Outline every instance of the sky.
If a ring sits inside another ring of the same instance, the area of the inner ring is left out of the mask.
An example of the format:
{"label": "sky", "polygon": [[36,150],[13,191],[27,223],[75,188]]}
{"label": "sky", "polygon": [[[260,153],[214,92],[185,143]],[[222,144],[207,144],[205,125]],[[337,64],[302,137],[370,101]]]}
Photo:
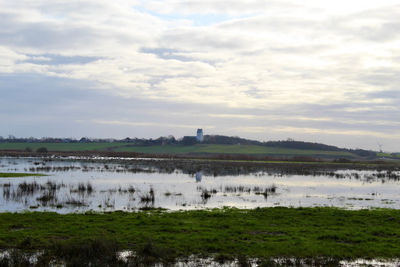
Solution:
{"label": "sky", "polygon": [[37,137],[154,138],[171,135],[176,137],[195,135],[197,128],[203,128],[205,134],[217,134],[243,137],[262,141],[294,139],[302,141],[319,142],[347,148],[379,149],[379,143],[384,151],[393,152],[400,151],[400,2],[396,0],[338,0],[332,1],[310,0],[230,0],[145,0],[20,0],[16,1],[0,0],[0,136]]}

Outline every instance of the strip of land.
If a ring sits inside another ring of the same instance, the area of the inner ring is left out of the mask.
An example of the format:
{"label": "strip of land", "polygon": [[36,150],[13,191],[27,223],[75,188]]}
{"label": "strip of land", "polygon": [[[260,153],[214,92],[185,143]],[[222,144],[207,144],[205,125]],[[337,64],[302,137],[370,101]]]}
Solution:
{"label": "strip of land", "polygon": [[45,174],[31,173],[1,173],[0,171],[0,178],[16,178],[21,177],[38,176],[46,176]]}
{"label": "strip of land", "polygon": [[167,155],[199,155],[204,156],[223,155],[231,155],[235,156],[242,155],[246,155],[256,157],[309,157],[331,159],[339,158],[356,159],[363,158],[351,152],[345,151],[338,151],[298,149],[291,149],[280,147],[272,147],[256,145],[234,145],[212,144],[178,145],[132,145],[120,142],[114,142],[112,143],[0,143],[0,150],[7,151],[34,152],[41,148],[45,148],[50,152],[74,152],[97,151],[105,151],[119,153],[131,153]]}
{"label": "strip of land", "polygon": [[114,240],[120,249],[138,250],[150,242],[161,251],[168,251],[168,256],[184,257],[195,255],[202,257],[210,257],[231,259],[243,255],[250,258],[267,259],[271,257],[295,257],[302,258],[325,257],[341,259],[372,258],[396,258],[400,253],[400,210],[379,209],[375,210],[359,210],[355,211],[332,208],[260,208],[252,210],[227,209],[169,212],[159,210],[143,211],[135,213],[116,212],[104,213],[68,214],[64,215],[48,212],[0,213],[0,248],[7,249],[13,248],[30,249],[50,249],[61,244],[89,243],[99,238],[103,240]]}

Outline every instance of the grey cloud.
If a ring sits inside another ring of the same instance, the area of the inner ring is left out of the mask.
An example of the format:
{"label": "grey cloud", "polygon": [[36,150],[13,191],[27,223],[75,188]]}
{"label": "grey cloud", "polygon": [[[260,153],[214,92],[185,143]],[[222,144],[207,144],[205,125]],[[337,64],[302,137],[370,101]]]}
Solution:
{"label": "grey cloud", "polygon": [[78,56],[65,56],[50,54],[44,54],[34,55],[28,54],[29,59],[25,60],[24,62],[32,63],[42,65],[55,65],[76,64],[85,64],[102,59],[101,57]]}
{"label": "grey cloud", "polygon": [[[396,5],[375,9],[374,9],[356,13],[349,15],[331,18],[320,25],[324,27],[337,35],[349,38],[348,41],[361,40],[365,40],[373,42],[387,42],[392,41],[399,37],[400,27],[400,5]],[[364,20],[371,20],[375,21],[375,25],[364,25],[359,23]]]}
{"label": "grey cloud", "polygon": [[377,69],[374,71],[370,71],[363,73],[364,72],[359,73],[358,79],[364,83],[377,86],[382,86],[384,87],[396,85],[400,83],[400,70],[397,70],[393,68],[385,68],[383,69]]}
{"label": "grey cloud", "polygon": [[264,92],[260,90],[255,87],[251,87],[249,90],[245,91],[245,94],[250,96],[256,98],[260,99],[264,97],[264,94],[261,93]]}
{"label": "grey cloud", "polygon": [[[107,91],[95,90],[96,84],[89,82],[36,75],[1,75],[0,80],[0,90],[2,97],[0,101],[0,121],[3,126],[0,135],[13,134],[19,136],[60,136],[127,137],[155,137],[171,134],[178,136],[192,134],[191,129],[162,126],[166,123],[177,125],[191,125],[195,122],[200,128],[204,125],[211,125],[216,127],[205,129],[207,133],[234,135],[247,135],[228,130],[236,127],[245,127],[262,126],[273,129],[286,126],[291,127],[348,130],[373,130],[390,133],[396,130],[397,125],[388,123],[384,125],[376,124],[375,121],[382,121],[400,123],[397,112],[388,112],[377,106],[352,103],[336,105],[323,104],[317,105],[289,105],[277,110],[271,107],[259,108],[231,108],[220,106],[134,98],[124,98]],[[154,123],[160,127],[97,124],[93,121],[100,119],[106,121],[147,122]],[[208,117],[208,114],[227,114],[232,114],[256,116],[255,119],[214,117]],[[267,132],[263,135],[254,134],[248,137],[266,140],[273,137],[284,140],[287,136],[274,135]],[[344,111],[349,108],[364,108],[371,107],[371,111],[350,112]],[[300,132],[291,134],[291,137],[298,139],[310,138]],[[333,118],[329,121],[318,121],[313,119],[320,117]],[[357,119],[364,121],[367,117],[372,123],[357,123]],[[396,91],[386,92],[386,96],[399,95]],[[298,120],[298,116],[311,119]],[[253,90],[250,94],[257,94],[257,89]],[[275,116],[275,119],[268,119],[268,116]],[[355,122],[346,123],[347,119]],[[343,144],[341,139],[336,144]]]}
{"label": "grey cloud", "polygon": [[396,40],[400,35],[400,22],[396,22],[398,23],[384,23],[384,24],[380,26],[371,27],[362,27],[358,30],[354,31],[355,35],[360,36],[366,40],[379,42]]}
{"label": "grey cloud", "polygon": [[[132,26],[134,21],[135,12],[119,19],[112,19],[118,15],[117,13],[108,20],[94,21],[90,21],[90,17],[85,17],[78,9],[74,11],[82,17],[78,18],[71,17],[56,19],[47,19],[53,15],[44,13],[44,14],[32,21],[24,19],[17,13],[9,13],[0,11],[0,41],[0,45],[4,45],[21,48],[31,48],[47,53],[64,53],[66,52],[80,54],[88,53],[90,54],[102,47],[119,47],[143,44],[150,34],[148,33],[137,31],[124,30],[124,27]],[[101,18],[108,11],[105,9],[95,15]],[[26,16],[29,16],[31,11],[35,15],[34,10],[26,11]],[[149,16],[146,21],[153,22]],[[142,21],[143,17],[137,20]],[[130,19],[128,22],[127,17]]]}
{"label": "grey cloud", "polygon": [[177,55],[175,54],[179,52],[180,51],[176,49],[160,48],[142,48],[141,47],[140,52],[144,53],[153,54],[163,59],[173,59],[186,62],[191,61],[193,60],[189,58],[184,56]]}
{"label": "grey cloud", "polygon": [[[89,27],[75,26],[71,25],[67,27],[61,24],[41,23],[12,23],[8,22],[4,25],[9,30],[0,30],[0,44],[4,44],[13,46],[28,47],[34,47],[40,49],[55,49],[59,50],[67,48],[78,48],[82,46],[87,46],[91,44],[93,45],[101,40],[99,34],[97,34],[95,30]],[[9,29],[13,29],[11,33]]]}
{"label": "grey cloud", "polygon": [[396,104],[400,104],[400,88],[396,89],[398,90],[392,89],[394,90],[386,90],[369,93],[368,96],[372,98],[376,98],[381,99],[381,98],[385,99],[396,100],[399,102]]}
{"label": "grey cloud", "polygon": [[[186,50],[174,49],[162,47],[142,47],[139,51],[142,53],[148,54],[152,54],[156,56],[161,59],[168,60],[175,60],[183,62],[199,62],[207,64],[213,66],[214,66],[221,60],[215,59],[203,59],[199,58],[192,54],[197,51],[190,51]],[[178,76],[169,76],[166,78],[177,77],[183,77],[180,75]],[[161,38],[159,43],[164,43]],[[160,77],[160,75],[157,76]]]}
{"label": "grey cloud", "polygon": [[[97,85],[92,82],[42,76],[35,74],[23,75],[0,75],[0,82],[0,122],[3,126],[0,131],[0,135],[13,134],[19,136],[68,136],[121,137],[128,136],[135,137],[156,137],[161,135],[176,134],[187,135],[191,131],[162,126],[166,123],[179,125],[193,124],[193,118],[197,116],[196,122],[206,125],[205,117],[200,115],[204,106],[187,103],[180,103],[157,100],[121,97],[108,91],[94,89]],[[107,121],[148,122],[160,125],[156,128],[112,125],[99,125],[92,122],[99,119]],[[215,107],[209,106],[206,110],[214,111]]]}

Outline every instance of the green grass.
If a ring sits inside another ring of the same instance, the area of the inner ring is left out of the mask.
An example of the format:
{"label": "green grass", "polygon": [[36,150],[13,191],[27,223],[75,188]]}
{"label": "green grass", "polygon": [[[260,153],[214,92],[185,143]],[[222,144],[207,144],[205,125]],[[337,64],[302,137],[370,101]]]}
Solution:
{"label": "green grass", "polygon": [[379,157],[394,158],[400,158],[400,155],[395,155],[388,153],[382,152],[378,152],[377,155]]}
{"label": "green grass", "polygon": [[310,150],[290,149],[269,147],[252,145],[226,145],[204,144],[200,144],[198,145],[187,146],[179,145],[155,146],[141,146],[121,147],[115,148],[116,151],[148,153],[163,153],[167,154],[184,153],[200,153],[223,154],[240,154],[263,155],[283,155],[306,156],[320,155],[340,157],[341,156],[353,156],[355,155],[349,152],[325,151]]}
{"label": "green grass", "polygon": [[31,173],[0,173],[0,178],[16,178],[20,177],[35,176],[47,176],[43,174]]}
{"label": "green grass", "polygon": [[[49,151],[73,152],[94,151],[135,152],[153,154],[223,154],[240,155],[267,156],[287,157],[285,156],[333,158],[359,158],[358,156],[350,152],[342,151],[326,151],[314,150],[292,149],[251,145],[228,145],[206,144],[199,144],[187,146],[181,145],[169,145],[163,146],[159,145],[147,146],[137,146],[125,143],[117,142],[113,143],[0,143],[0,150],[17,150],[24,151],[27,147],[34,151],[41,147],[45,147]],[[380,156],[386,156],[386,154],[381,154]]]}
{"label": "green grass", "polygon": [[110,240],[116,240],[121,249],[135,249],[152,240],[157,246],[172,249],[177,256],[188,256],[192,255],[209,256],[221,255],[229,257],[241,255],[260,258],[279,257],[334,257],[343,259],[370,258],[397,258],[400,253],[400,210],[391,210],[385,209],[352,211],[333,208],[264,208],[251,210],[226,209],[207,211],[198,211],[164,212],[158,211],[131,213],[118,212],[102,214],[96,213],[63,215],[45,212],[21,213],[0,213],[0,248],[24,247],[29,239],[30,249],[50,248],[59,243],[78,242],[89,242],[99,237]]}
{"label": "green grass", "polygon": [[136,146],[128,145],[125,143],[0,143],[0,150],[24,150],[28,147],[35,151],[41,147],[45,147],[50,151],[92,151],[96,150],[103,151],[108,150],[120,152],[128,152],[151,153],[155,154],[159,153],[168,154],[199,153],[222,154],[240,154],[263,155],[283,155],[306,156],[320,155],[340,157],[341,156],[354,156],[353,154],[348,152],[326,151],[292,149],[270,147],[251,145],[227,145],[201,144],[188,146],[180,145],[154,146]]}

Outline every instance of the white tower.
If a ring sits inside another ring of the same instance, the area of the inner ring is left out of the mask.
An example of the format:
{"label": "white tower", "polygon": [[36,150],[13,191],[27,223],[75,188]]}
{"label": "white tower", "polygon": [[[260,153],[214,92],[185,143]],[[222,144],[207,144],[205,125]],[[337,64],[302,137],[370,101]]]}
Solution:
{"label": "white tower", "polygon": [[196,137],[197,141],[202,142],[203,140],[203,130],[201,129],[197,129],[197,136]]}

